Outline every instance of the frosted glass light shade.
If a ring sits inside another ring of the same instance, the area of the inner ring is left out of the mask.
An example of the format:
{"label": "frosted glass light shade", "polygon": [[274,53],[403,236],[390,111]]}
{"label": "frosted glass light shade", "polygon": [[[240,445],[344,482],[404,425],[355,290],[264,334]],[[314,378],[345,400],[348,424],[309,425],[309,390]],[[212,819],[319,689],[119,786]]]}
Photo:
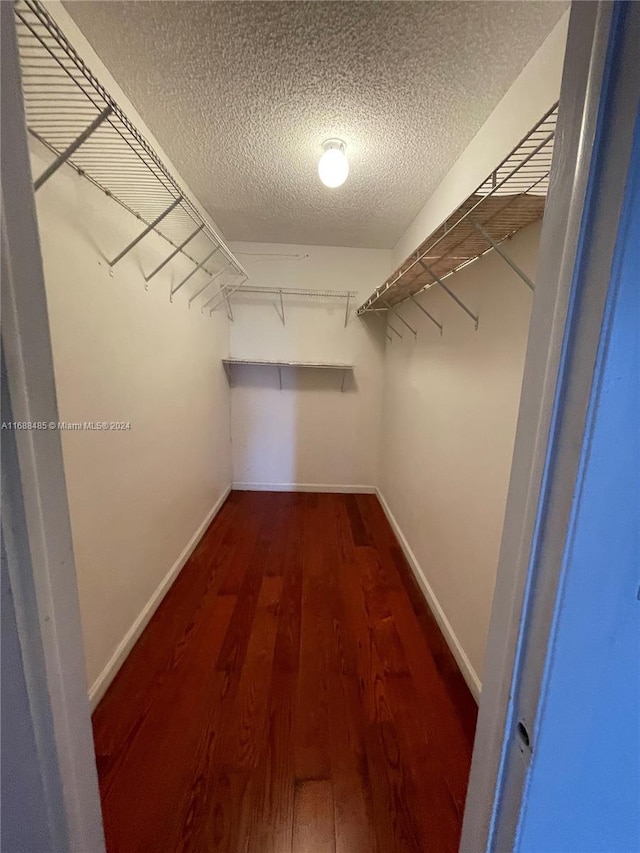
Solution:
{"label": "frosted glass light shade", "polygon": [[341,140],[330,140],[324,144],[325,150],[320,159],[318,165],[318,172],[320,179],[324,185],[330,188],[336,188],[340,186],[345,182],[349,172],[349,164],[345,152],[346,146]]}

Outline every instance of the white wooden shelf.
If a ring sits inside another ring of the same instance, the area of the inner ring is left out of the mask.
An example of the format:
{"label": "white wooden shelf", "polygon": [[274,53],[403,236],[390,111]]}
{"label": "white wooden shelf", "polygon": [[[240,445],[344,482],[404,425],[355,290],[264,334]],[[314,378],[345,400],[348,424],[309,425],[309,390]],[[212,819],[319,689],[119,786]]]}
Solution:
{"label": "white wooden shelf", "polygon": [[248,366],[275,367],[278,371],[280,386],[282,391],[282,368],[295,368],[310,369],[331,370],[342,371],[341,391],[344,391],[345,380],[347,373],[354,371],[354,365],[341,363],[302,361],[276,360],[256,359],[234,358],[230,358],[221,359],[223,364],[230,386],[233,387],[231,368],[235,366]]}

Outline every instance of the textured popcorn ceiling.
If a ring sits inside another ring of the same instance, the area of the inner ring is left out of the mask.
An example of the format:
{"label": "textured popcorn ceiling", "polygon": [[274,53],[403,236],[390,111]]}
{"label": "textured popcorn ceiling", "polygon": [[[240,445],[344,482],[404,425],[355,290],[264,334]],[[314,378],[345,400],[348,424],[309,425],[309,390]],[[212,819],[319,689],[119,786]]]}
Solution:
{"label": "textured popcorn ceiling", "polygon": [[[119,2],[96,0],[73,0],[64,4],[184,177],[229,240],[391,248],[565,10],[566,2],[227,2]],[[322,141],[331,136],[346,140],[351,170],[347,182],[339,189],[326,189],[316,176]]]}

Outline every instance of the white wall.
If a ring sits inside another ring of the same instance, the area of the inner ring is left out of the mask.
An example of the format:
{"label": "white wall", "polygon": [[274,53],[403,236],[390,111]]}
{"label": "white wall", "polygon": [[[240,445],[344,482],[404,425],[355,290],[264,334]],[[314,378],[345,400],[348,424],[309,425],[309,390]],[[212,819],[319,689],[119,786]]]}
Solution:
{"label": "white wall", "polygon": [[[130,430],[114,432],[66,431],[62,437],[84,636],[88,679],[94,698],[105,688],[161,583],[179,564],[181,554],[231,482],[228,386],[219,360],[228,350],[228,325],[225,315],[204,316],[195,306],[189,311],[183,291],[169,304],[168,286],[194,267],[183,257],[170,264],[145,287],[143,277],[171,252],[171,246],[155,233],[148,236],[114,268],[113,278],[104,257],[113,257],[142,230],[139,222],[91,184],[64,167],[39,190],[36,196],[49,311],[60,417],[65,421],[130,421]],[[40,173],[50,158],[38,147],[33,149],[33,174]],[[194,289],[202,282],[194,275]]]}
{"label": "white wall", "polygon": [[[476,332],[473,323],[440,288],[433,287],[419,299],[444,324],[443,336],[413,305],[399,310],[419,331],[417,341],[409,333],[387,345],[379,491],[414,558],[414,567],[474,692],[479,693],[514,441],[532,298],[531,291],[494,252],[449,279],[448,284],[481,319]],[[536,223],[512,238],[508,248],[513,258],[534,280],[540,228]]]}
{"label": "white wall", "polygon": [[[285,297],[285,326],[276,312],[277,296],[242,297],[233,303],[234,322],[230,332],[230,353],[233,357],[354,363],[354,378],[347,378],[344,394],[340,392],[341,373],[285,368],[281,392],[276,369],[253,367],[234,368],[237,381],[231,395],[234,482],[262,487],[291,485],[372,488],[376,483],[384,354],[382,326],[358,319],[352,309],[346,329],[344,325],[345,303]],[[389,251],[312,246],[236,243],[231,247],[251,275],[251,284],[312,289],[353,290],[359,295],[351,302],[354,310],[379,280],[389,272]]]}
{"label": "white wall", "polygon": [[[93,706],[100,698],[231,484],[229,390],[220,360],[228,350],[228,322],[222,314],[209,319],[194,306],[189,311],[185,301],[204,281],[198,273],[170,305],[167,290],[194,267],[180,255],[152,280],[145,291],[143,276],[170,254],[171,246],[155,233],[148,236],[110,272],[105,259],[113,257],[141,232],[140,222],[65,165],[36,193],[60,417],[65,421],[130,420],[132,429],[121,432],[64,432],[62,442],[82,617],[87,674]],[[180,182],[180,175],[109,72],[58,0],[49,0],[47,9],[86,62]],[[31,149],[34,176],[50,162],[51,154],[32,140]],[[182,185],[209,224],[216,230],[191,189]]]}
{"label": "white wall", "polygon": [[[473,322],[437,287],[421,297],[446,321],[443,338],[413,306],[405,309],[422,329],[416,344],[409,335],[387,347],[379,491],[430,604],[474,694],[479,695],[518,410],[532,294],[493,252],[447,281],[481,318],[479,332],[473,331]],[[391,262],[396,269],[499,164],[559,98],[569,15],[568,10],[546,39],[394,247]],[[534,279],[540,225],[531,226],[508,243],[508,251]]]}

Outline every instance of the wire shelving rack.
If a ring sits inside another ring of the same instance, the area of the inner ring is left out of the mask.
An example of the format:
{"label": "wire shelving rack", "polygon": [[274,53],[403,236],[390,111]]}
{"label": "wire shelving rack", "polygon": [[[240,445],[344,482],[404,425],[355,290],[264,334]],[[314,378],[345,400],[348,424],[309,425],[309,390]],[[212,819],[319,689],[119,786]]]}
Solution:
{"label": "wire shelving rack", "polygon": [[442,326],[416,299],[417,295],[435,285],[440,286],[474,322],[477,329],[478,318],[445,283],[446,279],[491,251],[496,251],[532,291],[535,285],[509,256],[503,244],[520,230],[543,217],[549,183],[557,114],[556,103],[497,168],[487,178],[417,249],[358,309],[358,316],[373,311],[383,311],[407,324],[397,310],[400,305],[410,300],[442,330]]}
{"label": "wire shelving rack", "polygon": [[348,325],[350,306],[357,295],[355,291],[344,291],[320,289],[312,289],[289,287],[274,287],[242,284],[236,287],[223,286],[221,293],[211,310],[215,310],[224,303],[226,305],[229,318],[233,320],[230,302],[244,295],[255,296],[273,295],[278,297],[280,320],[286,326],[285,303],[285,297],[296,297],[304,300],[335,301],[345,300],[344,327]]}
{"label": "wire shelving rack", "polygon": [[147,283],[178,254],[186,256],[195,266],[187,278],[172,287],[171,298],[195,273],[209,278],[207,285],[199,290],[199,295],[216,282],[219,294],[224,281],[227,294],[250,277],[247,272],[170,172],[159,156],[84,62],[40,0],[19,0],[14,4],[27,126],[29,133],[50,151],[55,159],[34,182],[36,192],[63,164],[69,166],[122,206],[145,226],[138,237],[109,262],[113,268],[150,231],[158,232],[174,249],[146,278]]}

